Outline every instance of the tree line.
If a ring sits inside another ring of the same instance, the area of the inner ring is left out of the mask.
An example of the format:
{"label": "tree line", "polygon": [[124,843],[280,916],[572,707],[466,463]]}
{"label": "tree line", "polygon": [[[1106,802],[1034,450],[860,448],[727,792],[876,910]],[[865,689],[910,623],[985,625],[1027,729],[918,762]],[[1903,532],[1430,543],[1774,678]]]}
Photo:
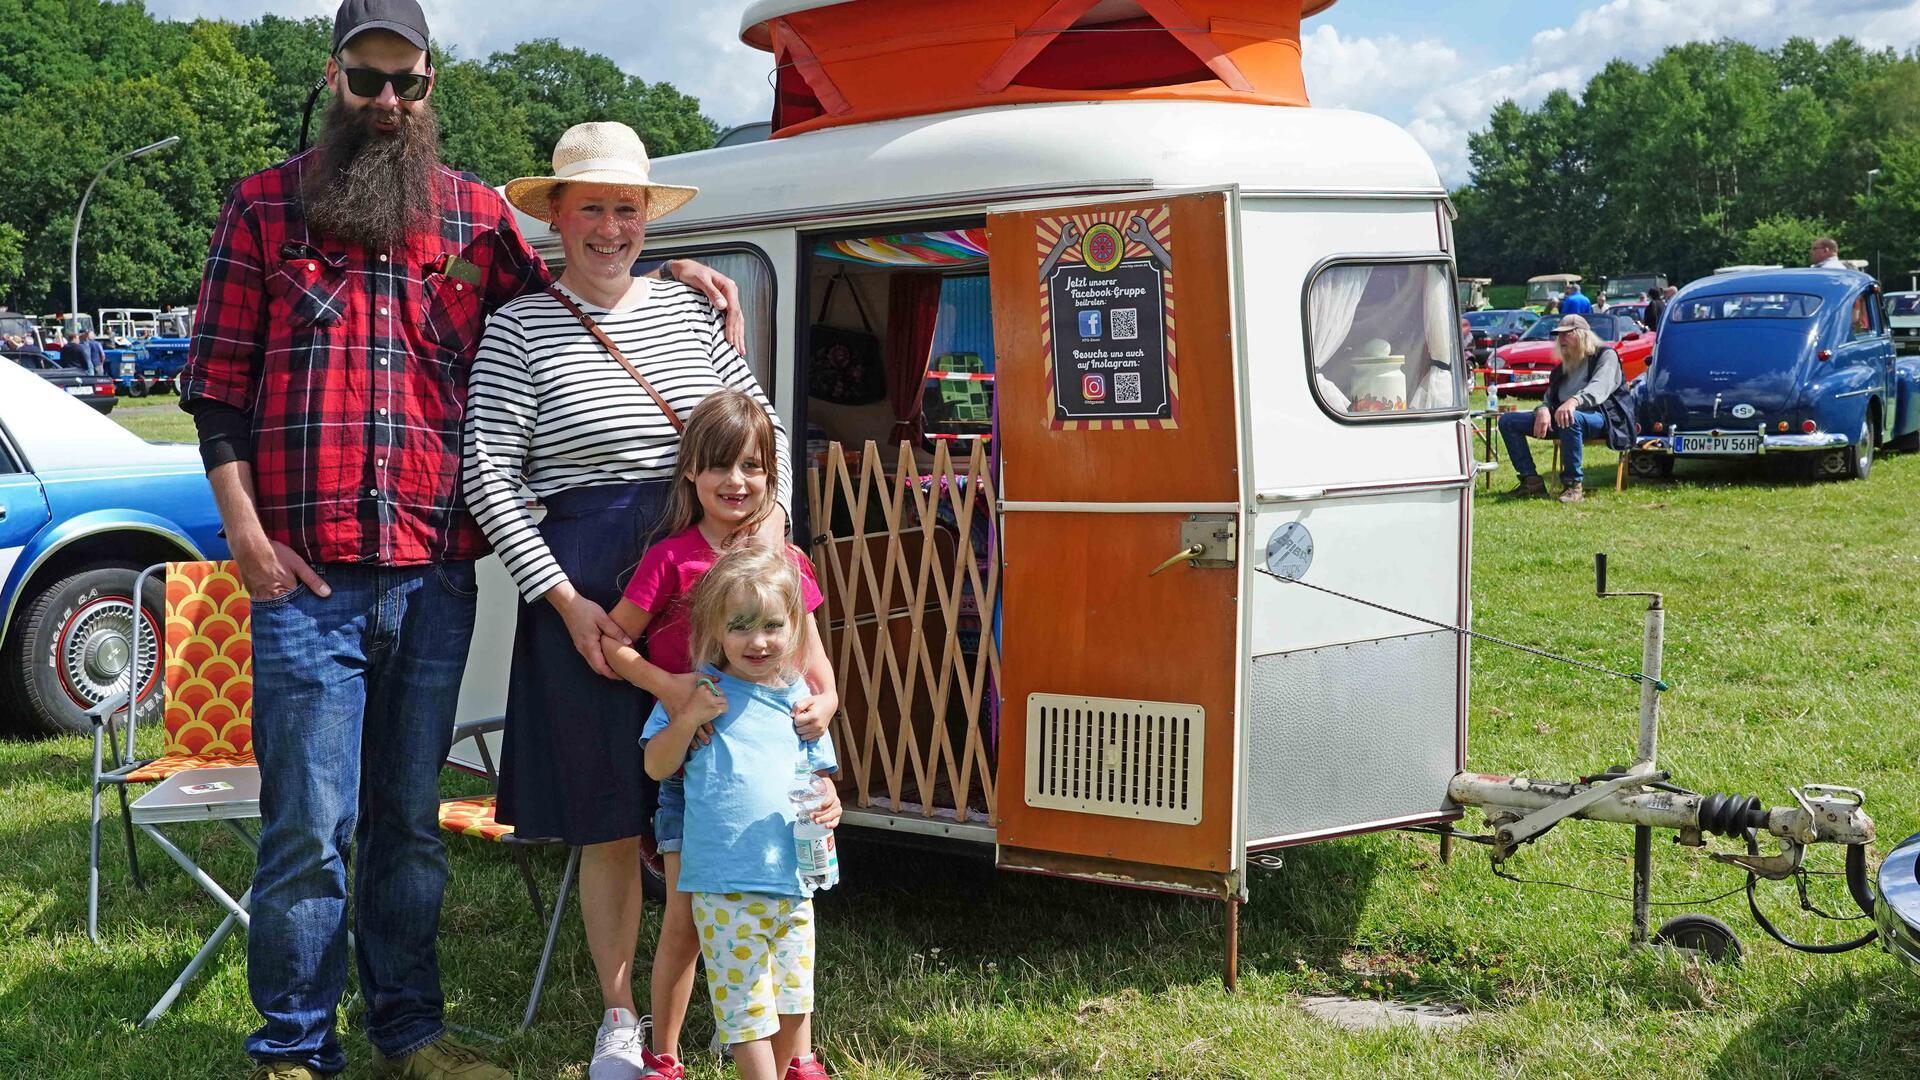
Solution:
{"label": "tree line", "polygon": [[1665,273],[1677,284],[1733,263],[1804,265],[1811,240],[1825,233],[1840,240],[1843,257],[1873,260],[1890,287],[1905,287],[1909,270],[1920,266],[1920,54],[1868,49],[1844,37],[1823,46],[1796,38],[1771,51],[1732,41],[1675,45],[1644,67],[1615,59],[1589,81],[1579,96],[1556,90],[1531,110],[1504,101],[1469,141],[1471,181],[1455,193],[1460,272],[1510,282],[1553,271],[1605,275],[1633,271]]}
{"label": "tree line", "polygon": [[[172,150],[117,165],[100,181],[86,210],[79,264],[80,303],[87,308],[192,304],[215,216],[234,182],[295,152],[306,97],[321,77],[331,38],[331,20],[267,15],[248,23],[156,20],[138,0],[0,0],[0,235],[0,303],[31,313],[67,308],[69,246],[74,213],[89,181],[112,157],[176,134],[182,142]],[[607,57],[542,38],[477,61],[436,50],[434,103],[443,131],[443,160],[497,185],[515,176],[546,171],[554,144],[567,127],[588,120],[620,120],[638,130],[655,156],[707,148],[719,133],[694,99],[670,85],[629,75]],[[316,132],[327,106],[324,93],[313,111]]]}

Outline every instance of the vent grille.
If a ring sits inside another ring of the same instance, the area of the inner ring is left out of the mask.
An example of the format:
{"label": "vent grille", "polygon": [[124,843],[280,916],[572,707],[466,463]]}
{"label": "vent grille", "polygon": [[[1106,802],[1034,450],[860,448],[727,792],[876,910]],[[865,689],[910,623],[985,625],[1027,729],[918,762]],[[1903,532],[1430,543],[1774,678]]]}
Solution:
{"label": "vent grille", "polygon": [[1033,694],[1028,701],[1025,795],[1028,806],[1191,825],[1201,822],[1205,710],[1199,706],[1159,702]]}

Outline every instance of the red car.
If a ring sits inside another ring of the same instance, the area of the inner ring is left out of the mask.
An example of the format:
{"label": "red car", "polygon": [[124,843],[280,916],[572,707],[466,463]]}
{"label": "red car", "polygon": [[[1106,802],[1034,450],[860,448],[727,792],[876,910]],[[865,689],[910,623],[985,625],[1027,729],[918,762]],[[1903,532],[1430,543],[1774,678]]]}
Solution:
{"label": "red car", "polygon": [[[1559,319],[1545,317],[1533,325],[1518,341],[1500,348],[1495,353],[1505,370],[1495,371],[1488,376],[1490,385],[1497,386],[1504,396],[1543,396],[1550,374],[1560,363],[1551,331]],[[1655,343],[1655,334],[1630,317],[1608,313],[1594,313],[1585,316],[1595,334],[1619,355],[1628,382],[1646,371]]]}

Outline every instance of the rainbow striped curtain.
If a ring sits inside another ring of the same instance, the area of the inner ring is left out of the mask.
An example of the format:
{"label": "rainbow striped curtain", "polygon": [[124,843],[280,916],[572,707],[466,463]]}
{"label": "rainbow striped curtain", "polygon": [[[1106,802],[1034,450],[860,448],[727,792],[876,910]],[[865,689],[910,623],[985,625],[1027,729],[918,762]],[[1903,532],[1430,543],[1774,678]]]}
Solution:
{"label": "rainbow striped curtain", "polygon": [[920,232],[819,242],[815,249],[816,256],[872,265],[907,268],[947,268],[977,266],[985,263],[987,258],[985,228]]}

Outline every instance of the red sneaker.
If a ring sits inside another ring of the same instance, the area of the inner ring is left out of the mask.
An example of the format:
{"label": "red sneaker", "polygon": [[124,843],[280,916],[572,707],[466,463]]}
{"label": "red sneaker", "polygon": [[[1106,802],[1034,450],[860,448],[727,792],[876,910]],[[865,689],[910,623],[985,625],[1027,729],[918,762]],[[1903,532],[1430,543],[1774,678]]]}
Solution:
{"label": "red sneaker", "polygon": [[809,1054],[804,1059],[796,1058],[790,1063],[782,1080],[830,1080],[829,1075],[821,1064],[816,1056]]}
{"label": "red sneaker", "polygon": [[647,1066],[662,1080],[685,1080],[686,1074],[685,1066],[669,1054],[656,1054],[649,1049],[643,1049],[643,1057]]}

